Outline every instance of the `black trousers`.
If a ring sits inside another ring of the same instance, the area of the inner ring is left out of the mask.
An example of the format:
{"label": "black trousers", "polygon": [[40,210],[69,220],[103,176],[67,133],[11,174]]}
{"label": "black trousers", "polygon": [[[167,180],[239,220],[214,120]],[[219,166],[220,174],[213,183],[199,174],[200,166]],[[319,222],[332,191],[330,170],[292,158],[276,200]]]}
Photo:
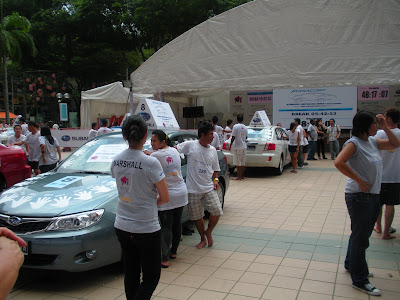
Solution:
{"label": "black trousers", "polygon": [[[152,295],[158,284],[161,272],[161,261],[160,232],[137,234],[139,233],[131,233],[116,229],[115,230],[119,241],[121,245],[125,274],[124,283],[127,300],[146,300],[151,299]],[[143,273],[142,282],[140,282],[141,271]]]}
{"label": "black trousers", "polygon": [[318,157],[321,157],[321,153],[322,153],[322,157],[325,157],[325,144],[323,139],[321,140],[317,140],[317,149]]}
{"label": "black trousers", "polygon": [[161,239],[162,261],[169,261],[169,254],[176,254],[179,245],[182,232],[181,218],[182,216],[183,207],[172,209],[158,212],[159,217],[161,226]]}

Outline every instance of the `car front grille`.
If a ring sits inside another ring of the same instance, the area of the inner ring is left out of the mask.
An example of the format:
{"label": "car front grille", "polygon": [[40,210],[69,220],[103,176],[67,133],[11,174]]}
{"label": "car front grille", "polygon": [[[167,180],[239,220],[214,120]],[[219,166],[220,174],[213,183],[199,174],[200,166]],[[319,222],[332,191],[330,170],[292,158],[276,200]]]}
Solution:
{"label": "car front grille", "polygon": [[57,257],[57,255],[52,255],[34,254],[28,254],[30,255],[26,255],[24,261],[23,265],[26,266],[40,266],[49,265],[53,263]]}
{"label": "car front grille", "polygon": [[0,227],[6,227],[14,232],[18,234],[27,234],[42,231],[46,229],[49,224],[53,221],[53,219],[47,218],[18,218],[18,224],[12,225],[10,221],[13,217],[10,218],[10,216],[0,214]]}

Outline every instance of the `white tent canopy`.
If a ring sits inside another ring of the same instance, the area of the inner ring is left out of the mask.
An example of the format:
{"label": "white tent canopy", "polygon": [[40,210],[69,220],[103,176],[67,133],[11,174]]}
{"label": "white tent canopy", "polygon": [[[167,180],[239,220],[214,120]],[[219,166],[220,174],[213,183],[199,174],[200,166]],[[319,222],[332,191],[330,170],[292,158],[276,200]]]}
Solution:
{"label": "white tent canopy", "polygon": [[[91,123],[97,121],[97,118],[109,118],[114,115],[118,117],[128,112],[130,108],[129,93],[129,88],[124,88],[121,82],[116,82],[86,91],[82,91],[81,96],[81,128],[91,128]],[[135,104],[139,103],[140,99],[148,98],[152,98],[153,94],[133,94],[133,101]]]}
{"label": "white tent canopy", "polygon": [[134,92],[143,93],[163,93],[214,90],[239,90],[273,88],[357,85],[400,84],[400,1],[392,0],[254,0],[210,19],[193,28],[172,41],[162,48],[130,75]]}

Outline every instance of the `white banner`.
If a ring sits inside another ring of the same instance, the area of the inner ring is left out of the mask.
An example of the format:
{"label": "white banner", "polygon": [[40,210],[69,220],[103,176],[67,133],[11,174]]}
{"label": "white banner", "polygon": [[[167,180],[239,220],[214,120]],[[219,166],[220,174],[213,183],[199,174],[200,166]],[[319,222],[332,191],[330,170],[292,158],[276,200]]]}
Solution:
{"label": "white banner", "polygon": [[60,145],[60,147],[79,147],[89,140],[89,139],[88,135],[89,131],[88,129],[61,129],[63,130],[57,129],[53,129],[52,131],[51,129],[51,134],[56,138]]}
{"label": "white banner", "polygon": [[309,126],[309,119],[321,119],[327,125],[331,118],[335,119],[337,125],[344,129],[348,129],[352,128],[352,120],[357,111],[357,86],[351,86],[349,87],[306,88],[298,89],[274,89],[273,94],[273,120],[274,124],[281,123],[285,128],[289,128],[290,124],[294,118],[299,118],[303,127]]}

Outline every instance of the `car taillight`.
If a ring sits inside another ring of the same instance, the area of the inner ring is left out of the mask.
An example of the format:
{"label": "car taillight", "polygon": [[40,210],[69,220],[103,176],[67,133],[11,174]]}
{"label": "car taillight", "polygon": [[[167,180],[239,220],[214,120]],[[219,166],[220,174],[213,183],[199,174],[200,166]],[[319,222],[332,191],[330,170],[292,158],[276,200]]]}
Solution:
{"label": "car taillight", "polygon": [[224,142],[222,148],[224,150],[229,150],[227,146],[228,144],[228,142]]}
{"label": "car taillight", "polygon": [[266,143],[264,148],[264,152],[265,151],[275,150],[276,146],[274,143]]}

